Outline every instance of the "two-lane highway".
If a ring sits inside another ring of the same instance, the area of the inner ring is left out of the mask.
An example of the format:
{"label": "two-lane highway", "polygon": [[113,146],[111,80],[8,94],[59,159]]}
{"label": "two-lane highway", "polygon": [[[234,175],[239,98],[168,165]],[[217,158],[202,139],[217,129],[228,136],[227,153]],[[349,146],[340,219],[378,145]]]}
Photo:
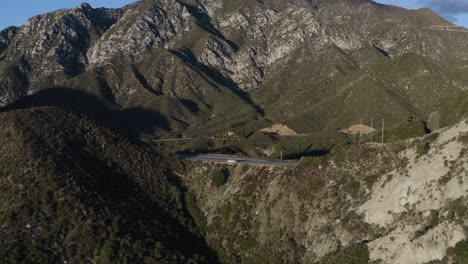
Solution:
{"label": "two-lane highway", "polygon": [[192,160],[215,163],[238,164],[262,165],[269,166],[286,166],[290,167],[298,165],[298,161],[294,160],[275,160],[261,159],[257,159],[246,157],[241,157],[224,155],[212,154],[203,154],[181,153],[176,154],[183,159]]}

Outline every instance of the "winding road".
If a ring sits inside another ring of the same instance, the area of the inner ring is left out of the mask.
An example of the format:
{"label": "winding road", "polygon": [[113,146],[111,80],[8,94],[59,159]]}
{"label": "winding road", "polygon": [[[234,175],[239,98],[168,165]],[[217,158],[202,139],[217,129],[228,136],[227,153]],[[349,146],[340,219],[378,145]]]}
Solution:
{"label": "winding road", "polygon": [[261,159],[257,159],[246,157],[241,157],[225,155],[211,154],[197,154],[181,153],[177,153],[178,156],[183,159],[200,161],[207,162],[215,163],[236,164],[262,165],[269,166],[279,166],[292,167],[298,164],[298,160],[275,160]]}

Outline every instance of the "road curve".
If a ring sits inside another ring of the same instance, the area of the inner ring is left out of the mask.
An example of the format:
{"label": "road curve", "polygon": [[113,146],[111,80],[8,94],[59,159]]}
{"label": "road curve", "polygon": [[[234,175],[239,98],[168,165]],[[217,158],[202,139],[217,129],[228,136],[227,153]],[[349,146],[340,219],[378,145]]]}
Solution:
{"label": "road curve", "polygon": [[293,160],[277,160],[257,159],[246,157],[240,157],[224,155],[210,154],[181,153],[177,153],[178,156],[183,159],[192,160],[215,163],[236,164],[262,165],[269,166],[283,166],[292,167],[297,165],[299,161]]}

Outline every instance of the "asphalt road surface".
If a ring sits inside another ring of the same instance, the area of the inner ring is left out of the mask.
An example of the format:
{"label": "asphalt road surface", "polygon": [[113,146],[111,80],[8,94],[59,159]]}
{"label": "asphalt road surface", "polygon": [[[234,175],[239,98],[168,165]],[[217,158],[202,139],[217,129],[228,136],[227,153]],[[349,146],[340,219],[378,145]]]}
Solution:
{"label": "asphalt road surface", "polygon": [[194,139],[192,138],[168,138],[166,139],[161,139],[153,140],[153,142],[164,142],[179,141],[189,141]]}
{"label": "asphalt road surface", "polygon": [[299,162],[295,160],[277,160],[257,159],[246,157],[240,157],[224,155],[208,154],[196,154],[178,153],[177,155],[183,159],[194,160],[208,162],[216,163],[235,164],[246,164],[255,165],[278,166],[296,166]]}

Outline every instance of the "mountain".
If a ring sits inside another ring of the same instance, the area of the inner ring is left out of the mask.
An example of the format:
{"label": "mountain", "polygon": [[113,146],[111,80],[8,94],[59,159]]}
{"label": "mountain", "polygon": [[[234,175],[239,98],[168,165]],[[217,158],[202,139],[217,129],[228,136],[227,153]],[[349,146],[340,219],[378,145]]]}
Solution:
{"label": "mountain", "polygon": [[13,110],[0,114],[0,253],[2,263],[287,263],[415,263],[466,263],[468,242],[466,217],[467,207],[468,121],[462,121],[453,126],[437,130],[427,136],[391,143],[354,144],[335,149],[328,155],[301,158],[299,166],[292,168],[272,167],[241,164],[208,164],[195,161],[179,161],[165,151],[140,142],[133,142],[101,125],[88,116],[54,107],[36,107],[29,109]]}
{"label": "mountain", "polygon": [[130,142],[126,139],[97,124],[85,116],[55,108],[32,108],[34,109],[12,111],[0,114],[0,235],[0,255],[3,263],[114,263],[118,260],[122,263],[216,263],[216,257],[196,228],[185,206],[182,191],[171,171],[174,167],[170,157],[166,157],[148,146]]}
{"label": "mountain", "polygon": [[[328,155],[302,158],[298,166],[285,168],[239,164],[210,164],[187,160],[185,168],[178,171],[204,215],[206,221],[198,221],[206,226],[206,238],[210,246],[218,252],[222,263],[300,263],[357,264],[377,263],[386,264],[429,264],[468,263],[468,194],[468,119],[453,126],[438,130],[427,136],[391,143],[354,144],[335,149]],[[220,173],[225,176],[225,181],[218,181]]]}
{"label": "mountain", "polygon": [[[33,17],[23,26],[0,30],[0,258],[2,263],[396,263],[468,263],[468,195],[468,121],[468,33],[428,9],[410,10],[363,0],[142,0],[118,9],[94,8],[86,4]],[[171,153],[179,150],[236,153],[301,160],[298,166],[288,168],[234,163],[216,164],[179,159]],[[365,129],[386,136],[380,143],[352,139],[339,134],[349,127]],[[185,140],[160,143],[139,139],[185,136]]]}
{"label": "mountain", "polygon": [[[428,9],[407,10],[366,0],[212,1],[143,0],[119,9],[93,8],[88,4],[33,17],[23,27],[5,29],[0,34],[0,103],[6,106],[28,95],[41,105],[49,105],[33,98],[36,92],[57,87],[82,91],[93,95],[116,111],[138,108],[154,112],[164,118],[167,125],[137,135],[144,136],[182,133],[192,135],[220,134],[231,130],[243,136],[276,123],[286,124],[299,133],[316,133],[329,134],[364,120],[386,120],[388,127],[401,131],[411,130],[406,121],[411,116],[419,122],[428,122],[431,114],[440,115],[438,127],[454,123],[466,115],[468,78],[465,72],[468,62],[468,33],[461,31],[447,30],[453,25]],[[17,104],[16,108],[29,108],[32,104]],[[124,127],[130,117],[118,122]],[[425,133],[421,127],[415,134]]]}

